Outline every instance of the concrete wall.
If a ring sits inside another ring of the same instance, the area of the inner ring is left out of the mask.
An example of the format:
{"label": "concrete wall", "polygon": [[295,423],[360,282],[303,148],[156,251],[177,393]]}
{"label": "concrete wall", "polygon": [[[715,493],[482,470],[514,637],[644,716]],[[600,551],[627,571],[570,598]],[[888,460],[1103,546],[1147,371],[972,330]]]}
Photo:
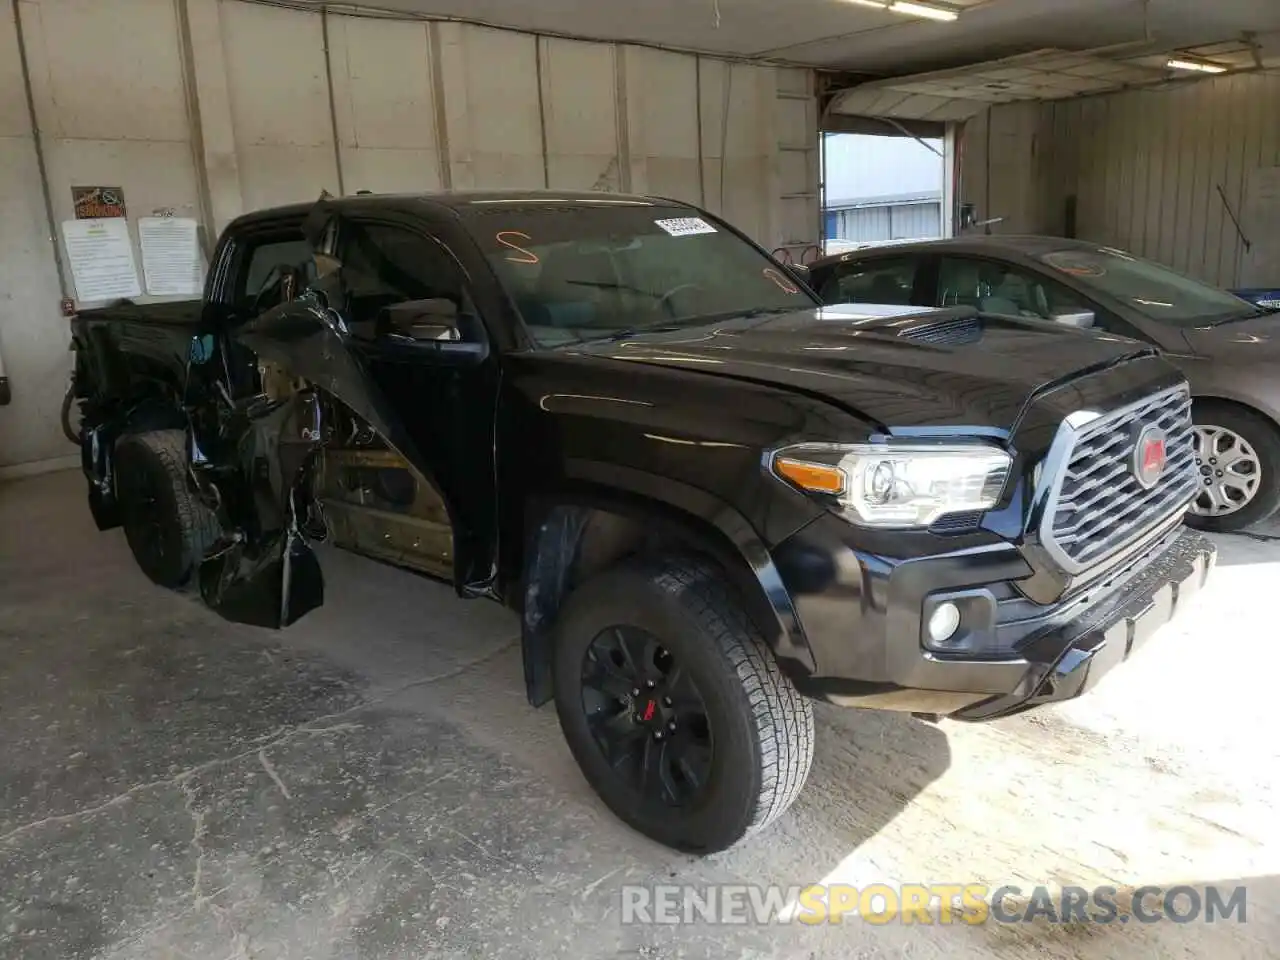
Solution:
{"label": "concrete wall", "polygon": [[241,211],[333,193],[512,187],[648,192],[693,201],[729,218],[766,246],[806,246],[818,238],[816,109],[811,73],[619,45],[577,42],[457,24],[331,16],[228,0],[18,0],[29,70],[24,78],[10,5],[0,16],[0,195],[6,214],[0,252],[0,352],[13,390],[13,403],[0,409],[0,470],[71,453],[55,422],[70,361],[59,298],[72,290],[55,268],[27,97],[29,85],[55,222],[72,217],[72,184],[123,186],[131,220],[163,207],[200,220],[210,238]]}
{"label": "concrete wall", "polygon": [[[1067,197],[1077,197],[1077,236],[1127,249],[1223,287],[1280,284],[1280,92],[1280,75],[1253,73],[1054,103],[1003,105],[967,125],[964,135],[963,199],[978,202],[980,215],[1012,217],[996,230],[1064,233]],[[1248,243],[1247,249],[1232,219],[1233,212]]]}

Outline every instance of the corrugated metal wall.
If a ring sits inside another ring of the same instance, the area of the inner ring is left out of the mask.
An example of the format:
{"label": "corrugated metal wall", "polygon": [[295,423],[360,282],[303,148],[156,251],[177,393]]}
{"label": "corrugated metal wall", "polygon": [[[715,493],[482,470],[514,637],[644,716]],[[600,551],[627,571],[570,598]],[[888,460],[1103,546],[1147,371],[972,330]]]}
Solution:
{"label": "corrugated metal wall", "polygon": [[991,232],[1021,233],[1046,231],[1041,212],[1046,191],[1039,181],[1036,162],[1042,142],[1040,127],[1047,117],[1043,107],[1037,103],[1019,103],[993,109],[980,114],[964,125],[959,145],[961,178],[959,202],[975,204],[978,219],[1004,218],[1002,222],[991,226]]}
{"label": "corrugated metal wall", "polygon": [[[1068,197],[1076,196],[1077,236],[1125,248],[1221,286],[1280,283],[1280,76],[1251,73],[1048,104],[1019,104],[996,108],[965,127],[963,199],[978,202],[980,215],[1011,217],[1000,230],[1065,233]],[[1236,216],[1251,248],[1246,250],[1228,207]]]}
{"label": "corrugated metal wall", "polygon": [[836,238],[859,242],[870,242],[894,240],[931,238],[940,236],[941,224],[941,208],[938,202],[895,204],[840,210],[836,212],[837,222]]}
{"label": "corrugated metal wall", "polygon": [[70,451],[56,424],[68,364],[67,325],[57,306],[69,283],[58,278],[44,205],[36,146],[42,147],[54,221],[72,218],[71,184],[122,186],[131,219],[163,207],[202,220],[211,236],[244,210],[336,193],[543,186],[652,193],[693,201],[727,217],[767,246],[812,244],[818,237],[817,113],[811,73],[613,44],[577,42],[452,23],[355,18],[225,0],[18,0],[38,137],[34,136],[11,5],[0,16],[0,199],[6,224],[0,235],[0,346],[14,401],[0,410],[0,467],[66,456]]}

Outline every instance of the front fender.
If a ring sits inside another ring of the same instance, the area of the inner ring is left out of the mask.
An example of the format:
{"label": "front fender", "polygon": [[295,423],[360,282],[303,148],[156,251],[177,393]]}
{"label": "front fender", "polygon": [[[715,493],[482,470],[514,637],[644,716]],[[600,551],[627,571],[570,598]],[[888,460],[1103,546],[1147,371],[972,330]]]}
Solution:
{"label": "front fender", "polygon": [[536,707],[551,697],[550,675],[551,633],[561,602],[575,586],[628,548],[653,540],[707,554],[723,568],[785,672],[792,676],[809,676],[817,668],[795,607],[764,541],[741,512],[709,493],[686,484],[624,466],[579,460],[566,462],[565,488],[539,497],[526,513],[528,519],[524,552],[522,633],[527,694]]}

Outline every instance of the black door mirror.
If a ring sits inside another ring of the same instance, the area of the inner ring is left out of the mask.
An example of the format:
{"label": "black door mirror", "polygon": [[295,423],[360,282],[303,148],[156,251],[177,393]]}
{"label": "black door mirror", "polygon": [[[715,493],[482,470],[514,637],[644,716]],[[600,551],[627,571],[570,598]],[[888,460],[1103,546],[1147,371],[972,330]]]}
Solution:
{"label": "black door mirror", "polygon": [[447,298],[434,298],[393,304],[383,309],[379,318],[379,334],[402,341],[425,342],[458,342],[461,338],[459,323],[459,311],[457,303]]}

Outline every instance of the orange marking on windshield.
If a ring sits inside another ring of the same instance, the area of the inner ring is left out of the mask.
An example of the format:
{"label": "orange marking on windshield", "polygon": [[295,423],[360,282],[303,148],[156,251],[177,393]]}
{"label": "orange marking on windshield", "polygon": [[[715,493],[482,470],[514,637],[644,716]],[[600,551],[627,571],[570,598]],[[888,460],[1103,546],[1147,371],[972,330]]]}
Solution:
{"label": "orange marking on windshield", "polygon": [[497,242],[514,251],[517,255],[509,255],[505,258],[508,262],[534,265],[541,262],[536,254],[504,238],[515,237],[528,242],[532,242],[532,237],[520,231],[513,230],[499,231],[495,236]]}
{"label": "orange marking on windshield", "polygon": [[762,272],[765,277],[771,281],[786,293],[793,294],[799,293],[799,287],[779,271],[771,267],[765,267]]}

